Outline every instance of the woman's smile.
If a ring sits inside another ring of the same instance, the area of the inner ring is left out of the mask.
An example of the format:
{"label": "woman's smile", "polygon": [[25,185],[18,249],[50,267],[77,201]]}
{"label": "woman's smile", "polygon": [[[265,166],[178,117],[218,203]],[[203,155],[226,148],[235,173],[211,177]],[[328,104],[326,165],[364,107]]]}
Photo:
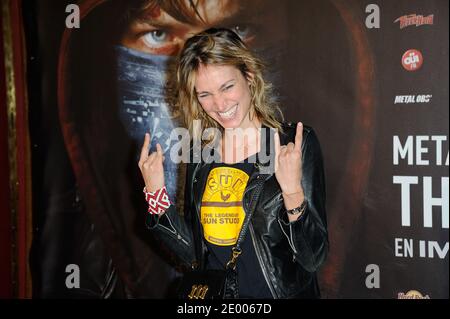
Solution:
{"label": "woman's smile", "polygon": [[240,104],[236,104],[227,111],[225,112],[217,112],[219,115],[221,119],[225,120],[229,120],[234,119],[235,115],[237,114],[238,106]]}

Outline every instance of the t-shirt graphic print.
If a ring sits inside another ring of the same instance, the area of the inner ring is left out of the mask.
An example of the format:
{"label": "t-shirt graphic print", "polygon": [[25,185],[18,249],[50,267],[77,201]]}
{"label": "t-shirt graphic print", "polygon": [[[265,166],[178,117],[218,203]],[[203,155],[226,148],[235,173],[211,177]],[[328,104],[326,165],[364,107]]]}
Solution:
{"label": "t-shirt graphic print", "polygon": [[231,167],[216,167],[210,171],[202,198],[201,209],[201,221],[203,228],[205,238],[209,243],[220,246],[229,246],[235,244],[239,235],[245,216],[245,212],[243,208],[243,196],[249,177],[247,173],[239,169]]}

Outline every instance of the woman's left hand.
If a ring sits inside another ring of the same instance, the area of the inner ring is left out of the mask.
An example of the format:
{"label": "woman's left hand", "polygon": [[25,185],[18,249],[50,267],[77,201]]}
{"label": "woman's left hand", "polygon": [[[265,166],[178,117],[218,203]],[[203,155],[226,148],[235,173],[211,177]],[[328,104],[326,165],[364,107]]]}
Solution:
{"label": "woman's left hand", "polygon": [[299,193],[303,196],[303,189],[301,185],[302,171],[302,153],[301,149],[303,134],[303,127],[302,123],[298,123],[297,126],[295,139],[294,143],[291,142],[286,145],[281,145],[278,131],[275,134],[275,176],[279,184],[284,195],[288,196]]}

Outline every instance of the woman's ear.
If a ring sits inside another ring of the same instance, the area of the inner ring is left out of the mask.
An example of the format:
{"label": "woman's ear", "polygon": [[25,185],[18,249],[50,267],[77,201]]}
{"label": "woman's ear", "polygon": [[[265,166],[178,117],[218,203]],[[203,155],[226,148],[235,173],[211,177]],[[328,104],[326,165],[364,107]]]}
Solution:
{"label": "woman's ear", "polygon": [[247,73],[246,71],[245,77],[247,81],[249,86],[251,86],[253,82],[254,78],[254,74],[253,73],[248,71]]}

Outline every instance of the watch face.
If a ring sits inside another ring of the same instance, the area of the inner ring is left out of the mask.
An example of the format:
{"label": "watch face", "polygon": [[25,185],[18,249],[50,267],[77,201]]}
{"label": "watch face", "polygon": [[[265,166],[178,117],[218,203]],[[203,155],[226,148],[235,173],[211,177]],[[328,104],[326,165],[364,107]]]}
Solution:
{"label": "watch face", "polygon": [[306,204],[307,202],[305,201],[304,200],[300,206],[295,208],[291,210],[287,210],[288,214],[295,215],[299,214],[300,213],[306,209]]}

